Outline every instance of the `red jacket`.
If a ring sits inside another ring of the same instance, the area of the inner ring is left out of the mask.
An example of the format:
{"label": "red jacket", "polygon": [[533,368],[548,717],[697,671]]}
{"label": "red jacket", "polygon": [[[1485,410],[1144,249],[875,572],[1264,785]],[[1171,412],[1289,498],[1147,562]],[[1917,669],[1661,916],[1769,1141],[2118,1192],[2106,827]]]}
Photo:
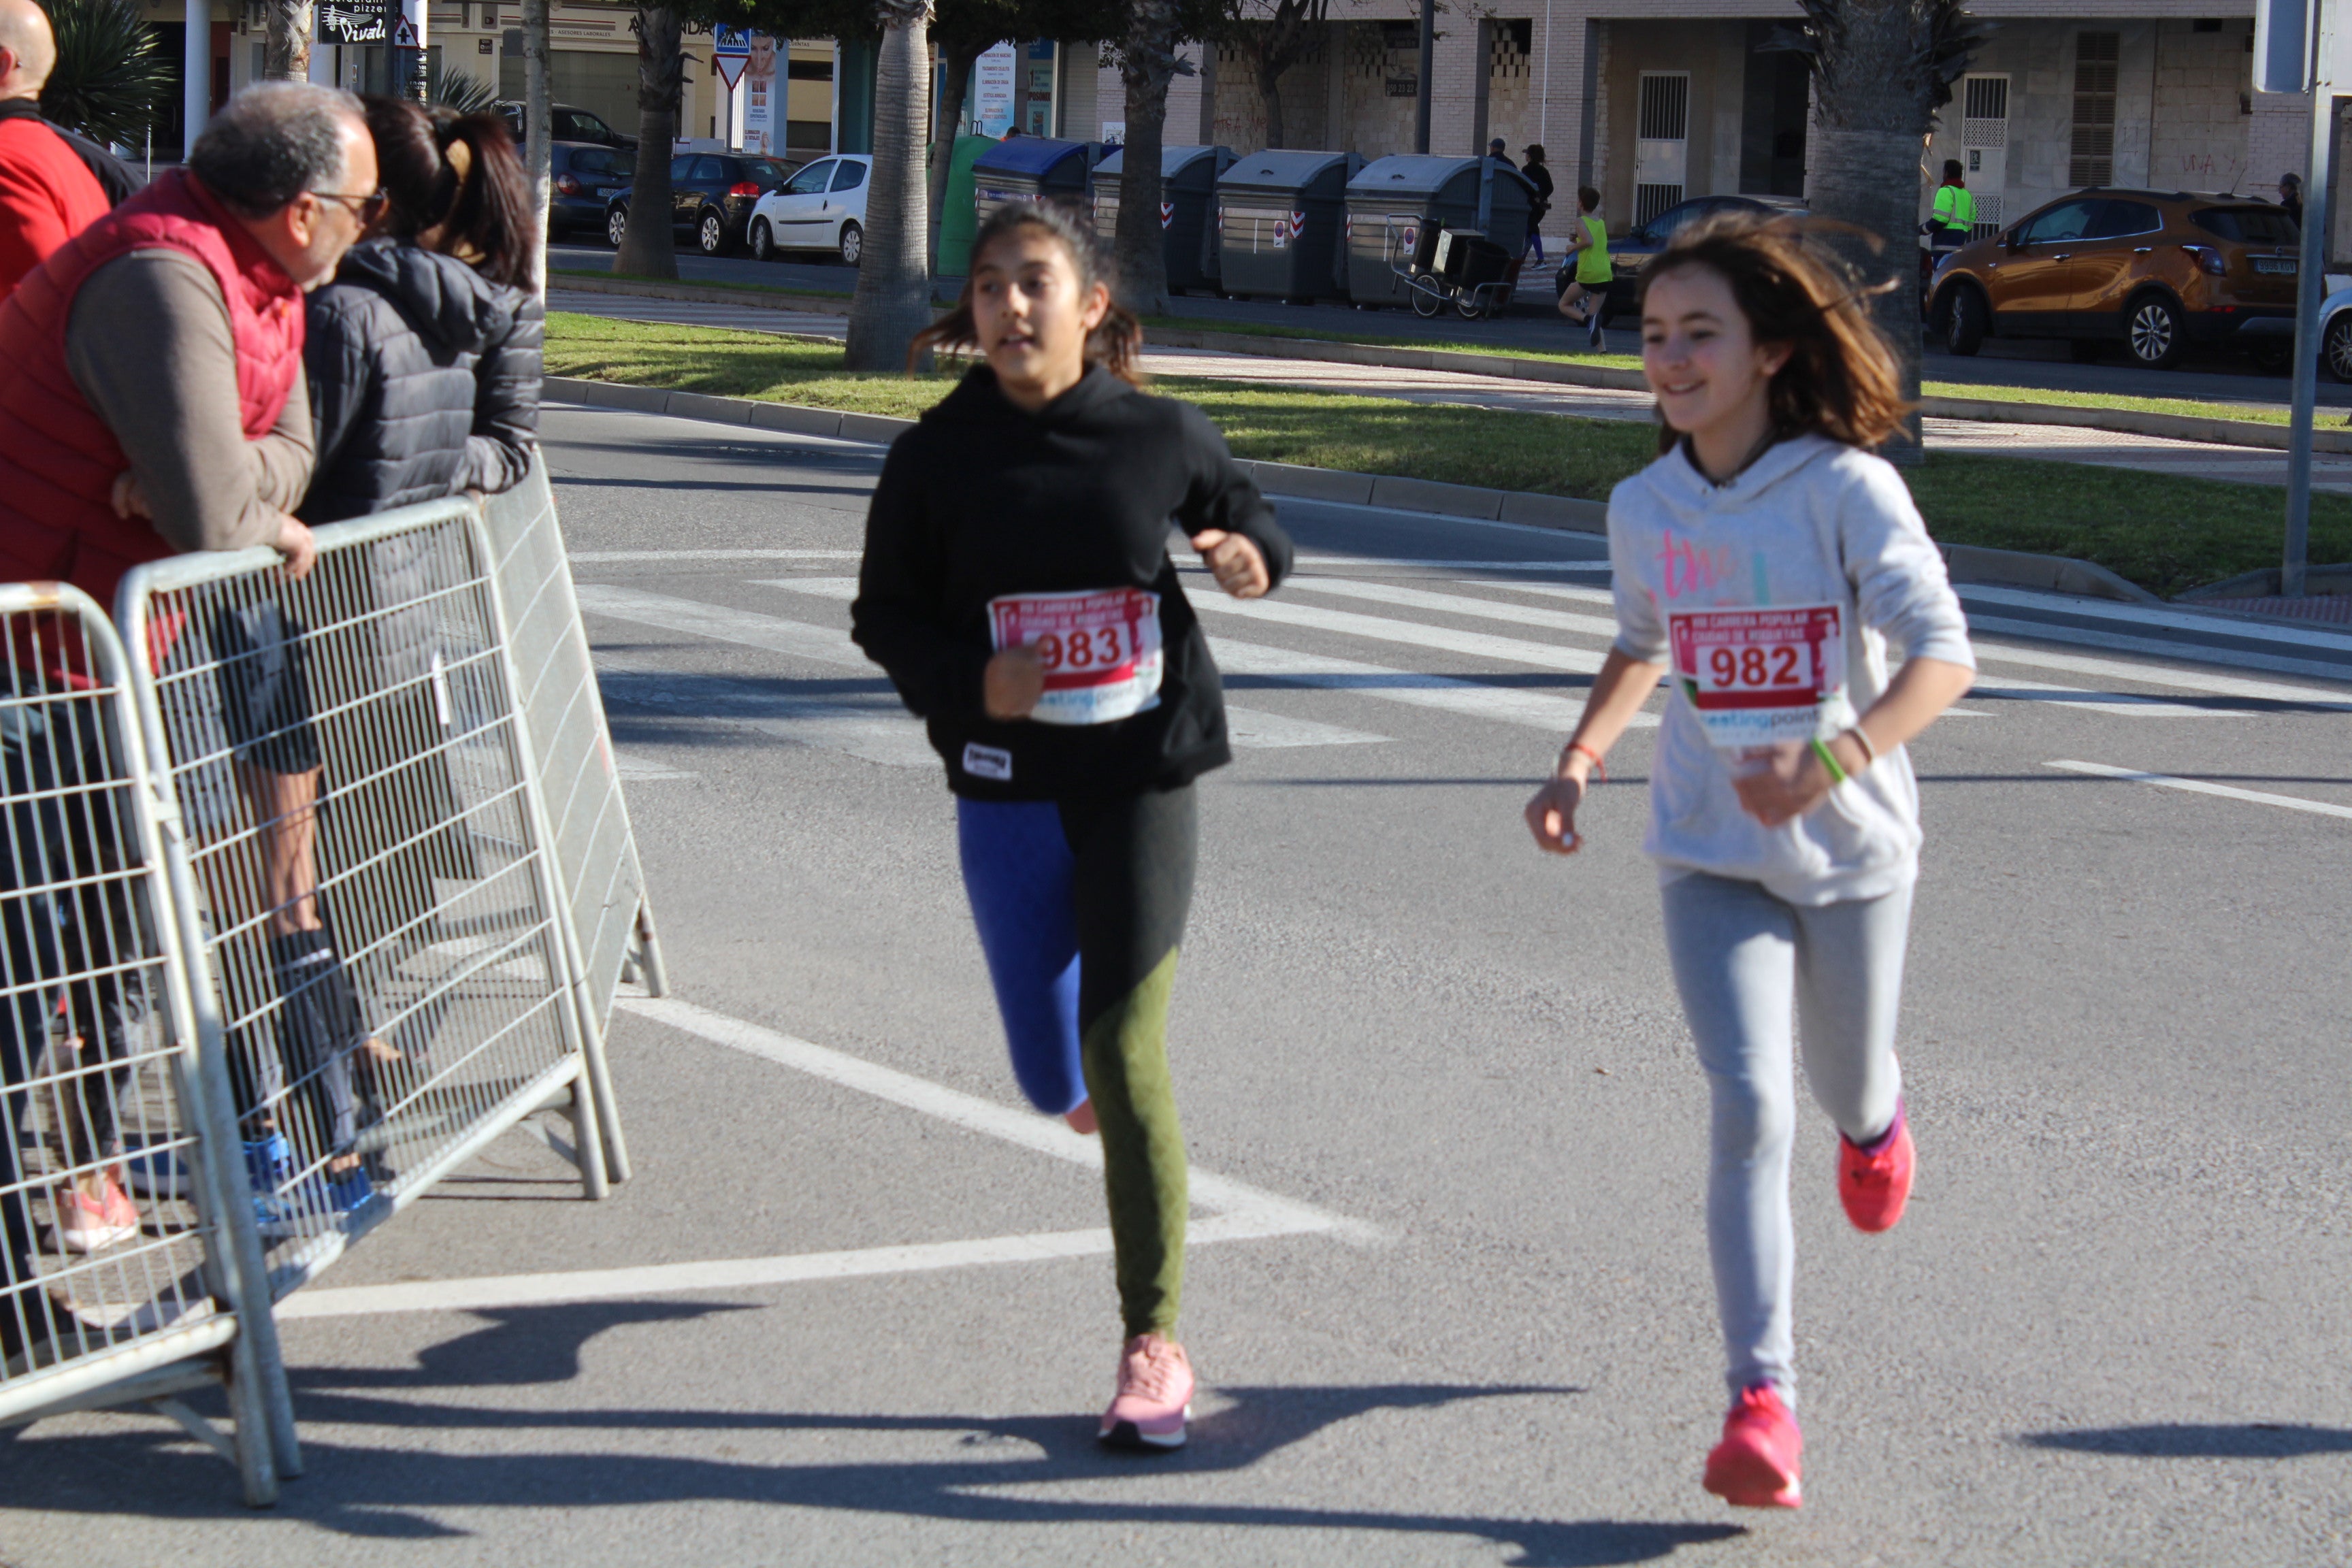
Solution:
{"label": "red jacket", "polygon": [[211,271],[227,303],[237,363],[236,391],[245,438],[257,440],[274,426],[302,370],[306,312],[301,291],[197,181],[177,169],[162,177],[69,242],[0,303],[0,581],[65,580],[79,586],[110,612],[119,582],[132,566],[174,553],[173,547],[143,519],[118,519],[110,503],[114,479],[130,466],[119,441],[82,395],[68,369],[66,338],[74,299],[82,282],[100,266],[135,249],[170,247],[197,258]]}
{"label": "red jacket", "polygon": [[37,117],[0,118],[0,298],[5,298],[25,276],[70,239],[106,215],[110,208],[103,189],[74,150]]}

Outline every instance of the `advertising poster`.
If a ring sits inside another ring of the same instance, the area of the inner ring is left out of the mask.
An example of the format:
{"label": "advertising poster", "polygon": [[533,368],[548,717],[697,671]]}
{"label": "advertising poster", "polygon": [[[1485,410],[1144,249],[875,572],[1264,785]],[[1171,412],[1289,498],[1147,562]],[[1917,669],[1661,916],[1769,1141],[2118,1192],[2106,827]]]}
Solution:
{"label": "advertising poster", "polygon": [[748,61],[743,70],[741,89],[745,95],[742,152],[754,155],[777,155],[782,152],[784,83],[778,69],[778,40],[769,33],[754,32],[750,36]]}
{"label": "advertising poster", "polygon": [[1002,139],[1013,126],[1014,111],[1017,51],[1013,44],[1000,42],[980,57],[974,69],[972,117],[979,135]]}

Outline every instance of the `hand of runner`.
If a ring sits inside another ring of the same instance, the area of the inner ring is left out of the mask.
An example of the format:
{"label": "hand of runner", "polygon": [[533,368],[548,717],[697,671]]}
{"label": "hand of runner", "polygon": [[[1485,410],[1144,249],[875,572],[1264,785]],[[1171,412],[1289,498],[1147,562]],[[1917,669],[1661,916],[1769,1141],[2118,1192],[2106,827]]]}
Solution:
{"label": "hand of runner", "polygon": [[1029,718],[1044,694],[1045,665],[1036,648],[1026,646],[1003,649],[993,655],[985,668],[983,681],[983,705],[989,717],[1003,721]]}
{"label": "hand of runner", "polygon": [[316,545],[311,529],[289,514],[282,517],[280,530],[271,545],[285,558],[284,574],[288,581],[299,581],[309,574],[316,559]]}
{"label": "hand of runner", "polygon": [[1574,828],[1574,817],[1587,789],[1584,780],[1571,775],[1559,775],[1547,781],[1529,801],[1523,814],[1538,847],[1548,852],[1561,855],[1573,855],[1580,847],[1580,837]]}
{"label": "hand of runner", "polygon": [[1192,537],[1191,542],[1212,571],[1219,586],[1237,600],[1263,596],[1273,584],[1262,553],[1255,542],[1240,534],[1212,529]]}
{"label": "hand of runner", "polygon": [[1758,771],[1734,779],[1734,786],[1743,811],[1765,826],[1773,828],[1809,813],[1826,799],[1832,786],[1832,779],[1808,745],[1776,745],[1770,761]]}

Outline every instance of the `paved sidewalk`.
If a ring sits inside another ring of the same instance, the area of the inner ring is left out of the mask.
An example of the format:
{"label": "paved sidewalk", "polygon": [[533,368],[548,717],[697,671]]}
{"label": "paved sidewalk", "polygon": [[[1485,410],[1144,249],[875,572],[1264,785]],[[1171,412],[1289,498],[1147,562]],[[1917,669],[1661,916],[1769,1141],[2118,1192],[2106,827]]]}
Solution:
{"label": "paved sidewalk", "polygon": [[[1599,418],[1648,421],[1653,402],[1646,393],[1568,386],[1462,373],[1360,366],[1208,351],[1147,348],[1143,367],[1153,375],[1212,378],[1444,404]],[[2280,451],[2053,426],[1930,418],[1924,423],[1929,449],[2053,460],[2271,486],[2286,483],[2286,456]],[[608,295],[557,289],[550,294],[550,308],[620,319],[837,338],[846,330],[844,317],[811,312]],[[2315,489],[2352,495],[2352,457],[2321,455],[2313,462]]]}

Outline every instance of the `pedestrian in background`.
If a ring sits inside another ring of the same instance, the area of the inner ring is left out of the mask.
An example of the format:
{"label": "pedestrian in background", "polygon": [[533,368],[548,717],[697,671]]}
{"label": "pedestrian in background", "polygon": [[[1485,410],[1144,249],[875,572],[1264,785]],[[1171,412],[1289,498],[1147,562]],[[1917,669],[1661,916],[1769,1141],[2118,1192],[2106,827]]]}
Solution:
{"label": "pedestrian in background", "polygon": [[1502,137],[1495,137],[1488,143],[1486,156],[1505,167],[1516,170],[1517,166],[1507,156],[1507,144]]}
{"label": "pedestrian in background", "polygon": [[1176,1336],[1188,1210],[1186,1157],[1166,1047],[1168,1012],[1199,849],[1195,778],[1232,760],[1219,675],[1167,546],[1171,521],[1192,541],[1218,589],[1243,599],[1262,596],[1287,573],[1292,550],[1269,505],[1198,409],[1137,390],[1140,325],[1113,303],[1112,278],[1091,227],[1054,205],[1024,203],[993,212],[974,237],[971,276],[956,308],[915,340],[915,350],[979,348],[987,359],[892,446],[870,508],[853,635],[926,724],[955,795],[962,872],[1021,1088],[1035,1107],[1101,1137],[1123,1338],[1114,1399],[1097,1426],[1104,1444],[1155,1450],[1182,1445],[1195,1380]]}
{"label": "pedestrian in background", "polygon": [[[1906,414],[1894,351],[1869,317],[1868,292],[1832,274],[1787,226],[1740,216],[1688,226],[1643,269],[1643,368],[1663,417],[1660,458],[1612,492],[1608,527],[1619,632],[1554,774],[1524,811],[1539,847],[1566,856],[1580,847],[1575,817],[1606,754],[1663,679],[1672,686],[1651,769],[1648,853],[1660,867],[1668,958],[1713,1099],[1707,1226],[1733,1405],[1704,1471],[1704,1487],[1738,1506],[1799,1507],[1802,1440],[1796,1422],[1790,1165],[1795,1123],[1792,1008],[1801,1015],[1807,1083],[1840,1131],[1836,1183],[1849,1221],[1864,1233],[1889,1230],[1904,1213],[1915,1161],[1894,1044],[1920,837],[1916,785],[1904,747],[1969,688],[1975,666],[1959,603],[1901,477],[1870,450],[1896,433]],[[1906,658],[1890,680],[1889,643]]]}
{"label": "pedestrian in background", "polygon": [[1597,351],[1604,345],[1603,326],[1608,293],[1613,276],[1605,223],[1599,215],[1600,193],[1593,187],[1582,186],[1578,189],[1579,218],[1570,229],[1564,255],[1558,310],[1568,321],[1587,327],[1589,346]]}
{"label": "pedestrian in background", "polygon": [[1544,255],[1540,225],[1550,207],[1556,190],[1554,179],[1546,163],[1546,153],[1542,144],[1530,144],[1524,149],[1526,162],[1521,172],[1534,188],[1528,218],[1528,241],[1532,258],[1539,266],[1544,262]]}
{"label": "pedestrian in background", "polygon": [[1963,166],[1958,160],[1947,159],[1943,165],[1942,182],[1935,192],[1929,218],[1922,223],[1921,233],[1928,238],[1930,250],[1938,253],[1958,249],[1969,243],[1973,235],[1977,208],[1974,195],[1966,187]]}
{"label": "pedestrian in background", "polygon": [[2300,226],[2303,218],[2302,183],[2299,175],[2290,172],[2281,175],[2278,182],[2280,206]]}
{"label": "pedestrian in background", "polygon": [[45,121],[40,114],[39,94],[57,61],[55,38],[46,13],[32,0],[0,0],[0,299],[10,293],[24,276],[135,189],[135,178],[114,156],[86,138]]}
{"label": "pedestrian in background", "polygon": [[[188,161],[64,244],[0,303],[0,580],[66,579],[110,608],[121,579],[132,566],[184,551],[275,546],[299,578],[312,562],[310,531],[290,514],[310,477],[313,444],[301,371],[302,291],[324,280],[363,227],[376,168],[364,125],[349,96],[305,83],[270,83],[241,92],[205,131]],[[152,957],[149,911],[85,911],[65,939],[75,967],[104,977],[67,992],[71,1032],[119,1061],[153,1004],[136,960]],[[115,1152],[110,1105],[84,1107],[94,1150],[79,1151],[76,1186],[52,1199],[58,1226],[99,1247],[139,1234],[139,1216],[113,1170],[82,1163]],[[63,736],[27,721],[0,744],[13,795],[31,785],[63,790],[108,777],[110,742],[88,729]],[[87,834],[16,841],[0,864],[6,890],[118,874],[126,835]],[[32,1231],[19,1181],[18,1098],[10,1094],[0,1136],[0,1214],[11,1287],[35,1279]],[[63,689],[87,679],[72,644],[53,635],[13,652],[18,694]],[[0,1019],[0,1074],[16,1087],[46,1027],[37,993],[23,990]],[[56,1326],[25,1315],[23,1298],[0,1318],[0,1354],[51,1335]],[[25,918],[12,897],[7,918]]]}

